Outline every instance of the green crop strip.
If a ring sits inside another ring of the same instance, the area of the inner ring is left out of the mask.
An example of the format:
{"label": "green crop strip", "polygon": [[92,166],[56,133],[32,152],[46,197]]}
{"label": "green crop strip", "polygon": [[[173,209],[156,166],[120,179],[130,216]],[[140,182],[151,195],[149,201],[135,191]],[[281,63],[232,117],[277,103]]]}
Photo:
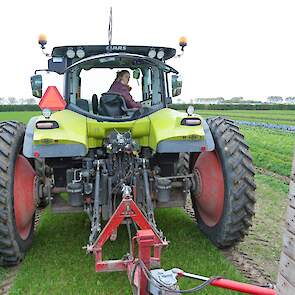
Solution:
{"label": "green crop strip", "polygon": [[[22,264],[10,294],[98,294],[130,294],[131,291],[126,273],[122,272],[112,273],[95,273],[94,264],[94,257],[88,256],[82,248],[87,242],[89,231],[88,217],[82,214],[54,215],[47,211],[42,218],[36,234],[33,246]],[[166,235],[167,239],[171,242],[167,249],[163,250],[162,261],[162,267],[166,269],[177,267],[190,272],[202,274],[207,276],[218,275],[237,280],[244,280],[231,264],[224,258],[223,254],[214,247],[199,231],[196,225],[182,209],[161,209],[156,211],[157,226],[162,229]],[[107,243],[104,252],[104,258],[121,258],[128,250],[128,236],[123,224],[120,228],[117,241]],[[199,294],[233,294],[229,291],[210,287]],[[190,280],[181,280],[182,289],[194,286],[198,282]]]}

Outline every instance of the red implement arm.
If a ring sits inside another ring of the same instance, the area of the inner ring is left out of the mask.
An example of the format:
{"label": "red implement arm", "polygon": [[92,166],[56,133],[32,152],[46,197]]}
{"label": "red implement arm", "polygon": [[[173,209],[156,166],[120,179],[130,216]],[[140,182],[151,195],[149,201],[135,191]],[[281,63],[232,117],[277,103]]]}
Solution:
{"label": "red implement arm", "polygon": [[[96,272],[115,271],[122,271],[126,270],[129,263],[134,261],[135,253],[132,253],[132,257],[130,259],[118,260],[113,260],[103,261],[102,254],[102,249],[104,244],[110,237],[113,231],[116,230],[125,218],[131,218],[138,226],[142,230],[149,230],[149,234],[153,234],[152,244],[151,242],[149,246],[154,248],[154,257],[145,258],[145,253],[142,258],[149,265],[148,259],[153,266],[160,265],[161,248],[167,245],[168,243],[160,238],[156,232],[147,220],[141,211],[137,206],[135,202],[128,196],[124,197],[116,210],[100,234],[94,245],[93,250],[95,254],[96,258]],[[136,238],[139,240],[145,238],[140,235],[140,231],[138,231]],[[140,254],[140,248],[139,251]]]}

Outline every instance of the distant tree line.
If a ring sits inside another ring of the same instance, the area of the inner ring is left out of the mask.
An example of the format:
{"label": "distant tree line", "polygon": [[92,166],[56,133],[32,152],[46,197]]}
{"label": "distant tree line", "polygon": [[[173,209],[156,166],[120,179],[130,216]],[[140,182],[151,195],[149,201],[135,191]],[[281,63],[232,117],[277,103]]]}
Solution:
{"label": "distant tree line", "polygon": [[[292,96],[284,98],[280,96],[270,96],[265,100],[267,101],[249,99],[245,99],[242,97],[233,97],[230,99],[226,99],[222,97],[198,98],[192,99],[188,102],[191,104],[268,104],[266,103],[274,104],[279,103],[295,104],[295,97],[292,97]],[[177,98],[179,99],[176,99],[176,104],[181,104],[185,103],[181,98]]]}
{"label": "distant tree line", "polygon": [[4,98],[6,97],[0,97],[0,106],[3,105],[7,105],[5,104],[12,105],[33,105],[37,103],[37,101],[33,98],[22,98],[18,99],[14,97],[10,97]]}
{"label": "distant tree line", "polygon": [[255,104],[251,103],[253,104],[173,104],[169,106],[172,108],[178,110],[186,110],[189,105],[193,105],[196,111],[197,110],[295,110],[295,104]]}
{"label": "distant tree line", "polygon": [[22,98],[18,99],[14,97],[10,96],[12,97],[0,97],[0,112],[4,112],[23,111],[40,111],[40,108],[38,107],[38,103],[37,99],[31,98]]}
{"label": "distant tree line", "polygon": [[295,97],[286,97],[285,100],[280,96],[271,96],[266,99],[271,103],[281,103],[285,101],[285,103],[295,103]]}

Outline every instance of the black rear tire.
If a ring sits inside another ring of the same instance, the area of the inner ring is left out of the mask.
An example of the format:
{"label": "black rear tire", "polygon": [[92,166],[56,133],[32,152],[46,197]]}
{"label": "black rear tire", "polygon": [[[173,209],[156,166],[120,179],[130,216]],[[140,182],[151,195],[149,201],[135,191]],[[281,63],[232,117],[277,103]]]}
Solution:
{"label": "black rear tire", "polygon": [[14,209],[14,177],[15,165],[17,157],[22,151],[25,129],[25,125],[21,123],[13,121],[9,121],[5,122],[0,122],[0,207],[0,265],[7,266],[17,265],[23,258],[27,250],[28,250],[32,243],[34,228],[34,222],[35,216],[33,216],[32,223],[28,236],[25,240],[20,237],[16,228]]}
{"label": "black rear tire", "polygon": [[224,203],[223,212],[217,224],[210,226],[204,221],[199,212],[196,194],[192,193],[192,203],[200,230],[205,233],[212,242],[219,248],[226,248],[234,245],[241,241],[248,232],[249,228],[252,224],[252,218],[254,215],[255,193],[256,186],[254,180],[255,174],[251,156],[249,152],[249,148],[245,141],[244,137],[240,132],[238,127],[230,120],[220,117],[216,117],[207,119],[215,144],[215,149],[222,167],[222,171],[224,180]]}

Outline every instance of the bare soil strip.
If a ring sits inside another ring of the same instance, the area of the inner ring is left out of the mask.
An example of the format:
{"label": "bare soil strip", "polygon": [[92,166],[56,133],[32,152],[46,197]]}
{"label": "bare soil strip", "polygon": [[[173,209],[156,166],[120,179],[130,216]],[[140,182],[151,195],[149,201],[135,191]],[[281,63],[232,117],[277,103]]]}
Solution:
{"label": "bare soil strip", "polygon": [[13,282],[17,272],[19,268],[19,266],[15,266],[17,267],[11,267],[9,270],[8,274],[7,274],[5,279],[2,283],[0,287],[0,294],[3,295],[9,294],[9,290],[12,285]]}

